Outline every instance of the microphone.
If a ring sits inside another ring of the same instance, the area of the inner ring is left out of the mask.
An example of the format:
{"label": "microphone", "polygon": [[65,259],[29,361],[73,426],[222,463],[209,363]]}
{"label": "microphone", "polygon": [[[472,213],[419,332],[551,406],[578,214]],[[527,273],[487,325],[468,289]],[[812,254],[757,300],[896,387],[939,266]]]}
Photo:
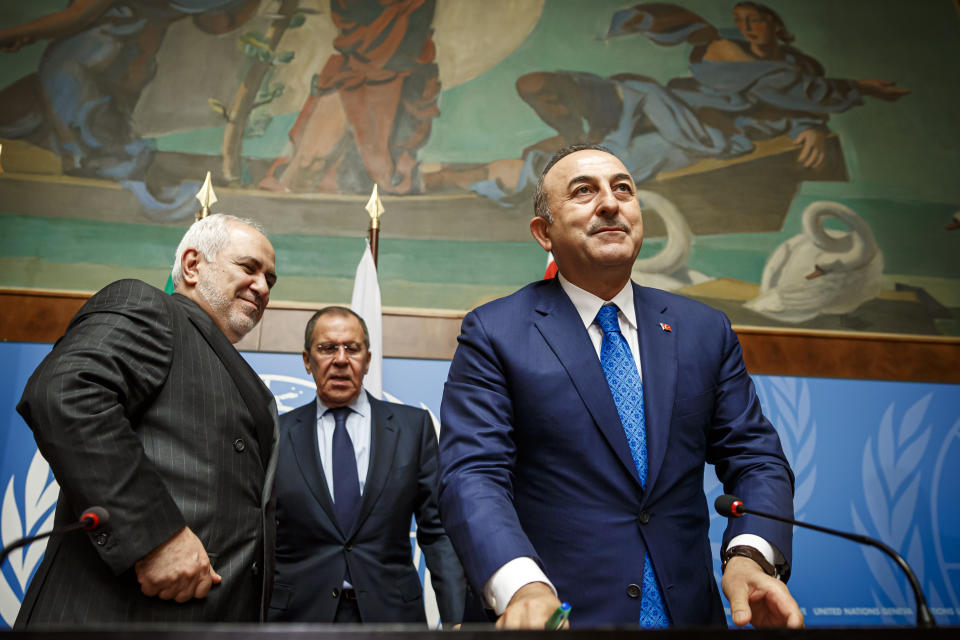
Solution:
{"label": "microphone", "polygon": [[746,514],[758,516],[833,535],[878,548],[892,558],[905,574],[912,588],[917,609],[916,620],[916,626],[920,628],[933,628],[937,626],[927,604],[924,594],[914,573],[905,560],[893,549],[881,541],[862,535],[840,531],[817,525],[806,523],[792,519],[747,508],[741,500],[729,494],[723,494],[715,500],[715,509],[721,515],[727,517],[741,517]]}
{"label": "microphone", "polygon": [[81,529],[88,531],[95,531],[106,527],[110,519],[109,513],[104,507],[98,506],[92,506],[83,512],[77,524],[81,524]]}
{"label": "microphone", "polygon": [[93,506],[83,511],[78,521],[32,536],[25,537],[14,541],[0,552],[0,566],[12,551],[38,540],[51,536],[67,533],[78,530],[95,531],[104,528],[109,522],[110,516],[106,508],[99,506]]}

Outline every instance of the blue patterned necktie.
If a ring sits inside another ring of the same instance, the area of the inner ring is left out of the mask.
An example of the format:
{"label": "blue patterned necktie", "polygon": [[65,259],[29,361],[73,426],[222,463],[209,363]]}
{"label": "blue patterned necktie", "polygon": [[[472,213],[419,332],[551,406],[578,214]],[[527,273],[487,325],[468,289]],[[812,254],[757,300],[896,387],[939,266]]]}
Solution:
{"label": "blue patterned necktie", "polygon": [[[616,406],[642,487],[645,487],[648,467],[642,382],[628,344],[620,330],[617,307],[613,305],[604,305],[599,311],[594,321],[600,328],[603,334],[600,357],[601,365]],[[649,553],[647,551],[644,562],[640,626],[646,629],[666,628],[670,625]]]}
{"label": "blue patterned necktie", "polygon": [[355,518],[360,502],[360,492],[358,472],[355,449],[346,427],[346,419],[351,410],[347,407],[339,407],[327,411],[334,416],[335,426],[332,442],[332,456],[334,495],[334,506],[338,522],[344,535],[348,535]]}

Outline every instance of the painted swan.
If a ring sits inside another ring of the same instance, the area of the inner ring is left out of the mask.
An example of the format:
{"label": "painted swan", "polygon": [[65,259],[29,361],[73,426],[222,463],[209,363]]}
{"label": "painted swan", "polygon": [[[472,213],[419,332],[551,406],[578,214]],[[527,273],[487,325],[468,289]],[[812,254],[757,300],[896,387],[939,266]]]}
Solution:
{"label": "painted swan", "polygon": [[[745,303],[745,307],[773,319],[793,323],[803,322],[822,314],[842,314],[851,312],[878,295],[882,287],[883,258],[868,224],[852,210],[836,202],[820,201],[809,205],[802,214],[803,232],[780,245],[770,256],[764,268],[759,296]],[[850,231],[826,230],[824,224],[830,217],[844,222]]]}
{"label": "painted swan", "polygon": [[637,195],[645,214],[652,211],[662,219],[665,225],[667,241],[663,248],[656,254],[648,258],[638,259],[632,267],[632,279],[639,284],[665,290],[675,290],[693,284],[697,284],[712,279],[702,273],[685,268],[691,252],[693,235],[683,216],[672,202],[663,196],[650,191],[638,190]]}

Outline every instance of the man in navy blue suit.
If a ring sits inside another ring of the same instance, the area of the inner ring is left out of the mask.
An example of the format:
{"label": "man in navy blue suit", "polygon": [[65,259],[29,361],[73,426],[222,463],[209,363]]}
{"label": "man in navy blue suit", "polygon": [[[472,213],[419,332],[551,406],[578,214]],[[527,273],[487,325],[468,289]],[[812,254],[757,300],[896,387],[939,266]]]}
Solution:
{"label": "man in navy blue suit", "polygon": [[270,621],[321,622],[426,622],[420,579],[411,561],[410,532],[411,515],[417,517],[417,539],[431,574],[441,620],[448,624],[460,623],[465,589],[462,571],[452,546],[441,525],[437,503],[438,459],[436,434],[429,414],[421,409],[378,400],[363,391],[362,382],[370,364],[369,335],[363,319],[344,307],[327,307],[314,314],[305,329],[304,365],[317,384],[317,397],[310,403],[280,416],[279,460],[274,490],[277,515],[276,573],[268,617]]}
{"label": "man in navy blue suit", "polygon": [[[703,492],[704,463],[712,463],[726,490],[758,510],[792,516],[793,477],[773,428],[763,414],[726,315],[690,299],[633,284],[629,278],[643,238],[642,220],[634,182],[621,161],[600,147],[579,145],[557,152],[541,174],[530,228],[538,244],[555,255],[559,278],[535,283],[467,314],[445,388],[441,412],[441,514],[471,584],[498,617],[498,627],[541,628],[562,599],[571,603],[573,626],[630,625],[646,627],[726,625],[708,538],[709,512]],[[800,627],[804,619],[785,585],[791,563],[791,527],[747,516],[730,522],[723,540],[724,577],[721,583],[737,625]]]}

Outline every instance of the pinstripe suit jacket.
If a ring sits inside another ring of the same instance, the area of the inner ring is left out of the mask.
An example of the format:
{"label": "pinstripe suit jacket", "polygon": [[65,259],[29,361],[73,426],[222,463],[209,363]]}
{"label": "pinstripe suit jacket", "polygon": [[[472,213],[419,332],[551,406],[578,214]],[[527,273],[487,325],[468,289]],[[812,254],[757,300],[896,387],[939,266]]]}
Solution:
{"label": "pinstripe suit jacket", "polygon": [[[57,624],[144,622],[254,621],[261,620],[264,602],[269,595],[275,522],[267,500],[275,467],[276,411],[272,396],[211,318],[189,298],[164,293],[137,280],[113,282],[91,298],[75,316],[64,335],[30,378],[18,409],[31,429],[61,488],[55,524],[69,524],[90,504],[107,507],[112,517],[107,532],[70,534],[51,540],[42,563],[24,599],[16,627]],[[135,562],[186,525],[203,543],[214,567],[224,580],[203,599],[180,604],[142,595],[133,568]]]}

